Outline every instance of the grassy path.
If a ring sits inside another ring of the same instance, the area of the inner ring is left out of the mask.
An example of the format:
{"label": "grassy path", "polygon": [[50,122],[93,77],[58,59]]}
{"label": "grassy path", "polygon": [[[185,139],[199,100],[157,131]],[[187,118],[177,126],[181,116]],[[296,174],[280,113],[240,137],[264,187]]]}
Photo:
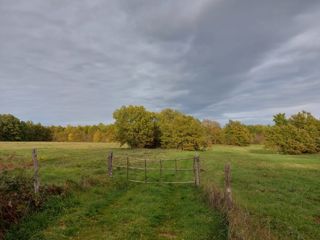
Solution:
{"label": "grassy path", "polygon": [[226,229],[221,217],[215,212],[209,209],[201,198],[201,194],[193,186],[185,187],[146,185],[134,185],[128,187],[122,186],[115,187],[108,192],[101,186],[95,187],[76,193],[73,197],[72,205],[53,219],[46,219],[47,213],[36,214],[23,222],[19,228],[12,230],[7,239],[48,239],[52,240],[73,239],[106,239],[110,240],[123,239],[188,239],[193,240],[218,239],[216,240],[225,239]]}

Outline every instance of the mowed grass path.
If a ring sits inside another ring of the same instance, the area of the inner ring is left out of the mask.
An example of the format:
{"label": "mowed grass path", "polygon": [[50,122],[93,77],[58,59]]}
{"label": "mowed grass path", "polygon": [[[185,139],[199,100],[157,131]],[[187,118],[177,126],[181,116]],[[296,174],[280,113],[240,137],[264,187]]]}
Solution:
{"label": "mowed grass path", "polygon": [[[32,147],[37,147],[41,167],[40,174],[42,183],[67,185],[71,191],[71,195],[65,199],[51,199],[42,211],[27,218],[19,225],[11,229],[6,239],[117,239],[226,239],[226,227],[222,217],[216,212],[208,208],[202,197],[201,192],[192,185],[177,186],[173,185],[147,184],[127,184],[125,180],[125,171],[115,170],[113,181],[106,176],[106,157],[111,145],[102,144],[80,143],[0,143],[0,164],[11,167],[10,174],[19,174],[19,171],[14,169],[15,166],[24,165],[29,166]],[[170,150],[166,151],[160,150],[132,150],[116,148],[113,144],[113,151],[115,156],[131,156],[153,158],[167,158],[193,156],[193,153]],[[181,180],[192,179],[192,173],[181,173],[179,177],[169,173],[163,177],[172,180],[176,178]],[[155,180],[160,173],[156,171],[148,173],[148,177]],[[143,175],[131,172],[130,177],[138,178]],[[190,163],[181,163],[180,167],[190,167]],[[32,168],[27,172],[31,176]]]}

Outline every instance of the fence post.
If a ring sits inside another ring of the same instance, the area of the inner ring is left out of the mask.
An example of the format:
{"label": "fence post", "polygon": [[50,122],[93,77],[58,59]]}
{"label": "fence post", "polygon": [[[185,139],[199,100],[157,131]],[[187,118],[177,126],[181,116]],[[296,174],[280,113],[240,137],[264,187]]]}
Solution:
{"label": "fence post", "polygon": [[147,162],[146,158],[144,162],[145,170],[144,168],[145,172],[145,179],[144,180],[146,184],[147,180]]}
{"label": "fence post", "polygon": [[37,155],[37,151],[38,150],[34,149],[32,151],[32,157],[34,165],[34,190],[35,194],[38,194],[39,192],[40,183],[39,176],[39,167]]}
{"label": "fence post", "polygon": [[127,169],[126,174],[127,176],[126,175],[127,179],[127,183],[129,180],[129,157],[127,157]]}
{"label": "fence post", "polygon": [[113,175],[112,170],[113,156],[113,152],[111,151],[108,156],[107,158],[108,162],[108,173],[109,177],[112,177],[112,173]]}
{"label": "fence post", "polygon": [[196,184],[196,180],[195,171],[195,157],[193,157],[193,172],[194,180],[194,184]]}
{"label": "fence post", "polygon": [[195,172],[195,182],[196,186],[199,186],[200,184],[200,159],[198,154],[196,154],[194,158]]}
{"label": "fence post", "polygon": [[225,199],[227,209],[230,210],[232,208],[233,204],[232,198],[231,181],[231,168],[230,163],[226,163],[225,166]]}
{"label": "fence post", "polygon": [[160,158],[160,184],[162,181],[162,161]]}

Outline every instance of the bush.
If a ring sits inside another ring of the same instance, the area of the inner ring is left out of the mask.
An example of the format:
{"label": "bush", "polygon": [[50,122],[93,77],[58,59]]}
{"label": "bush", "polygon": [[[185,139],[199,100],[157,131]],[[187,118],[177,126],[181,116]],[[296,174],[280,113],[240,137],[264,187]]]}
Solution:
{"label": "bush", "polygon": [[289,154],[315,153],[320,151],[320,121],[318,120],[309,113],[303,111],[296,114],[287,119],[284,114],[278,114],[274,116],[275,125],[270,128],[267,132],[266,139],[266,146],[273,149],[277,150],[279,152]]}
{"label": "bush", "polygon": [[230,120],[228,124],[225,126],[224,131],[225,143],[229,145],[246,146],[250,144],[251,136],[250,138],[250,133],[247,127],[240,122],[238,121],[234,121]]}
{"label": "bush", "polygon": [[20,220],[22,218],[31,212],[36,210],[42,207],[43,203],[47,200],[49,196],[54,195],[60,195],[63,193],[63,189],[61,187],[53,186],[43,186],[40,188],[39,195],[34,195],[33,183],[32,179],[27,177],[23,175],[23,173],[16,176],[10,176],[5,172],[0,175],[0,239],[2,239],[5,233],[13,224],[17,224]]}
{"label": "bush", "polygon": [[219,123],[215,121],[209,120],[203,120],[202,123],[202,125],[204,129],[208,145],[217,144],[221,144],[224,142],[223,131]]}

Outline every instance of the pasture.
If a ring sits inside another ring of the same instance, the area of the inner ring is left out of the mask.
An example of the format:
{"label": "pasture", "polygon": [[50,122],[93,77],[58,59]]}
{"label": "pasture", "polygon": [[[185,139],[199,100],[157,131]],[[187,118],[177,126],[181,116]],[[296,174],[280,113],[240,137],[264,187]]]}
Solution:
{"label": "pasture", "polygon": [[[222,215],[216,210],[209,208],[202,191],[191,184],[182,185],[126,183],[126,171],[115,168],[112,181],[107,176],[106,158],[109,151],[113,151],[115,157],[136,156],[150,159],[173,158],[186,158],[194,156],[194,152],[173,150],[145,149],[132,150],[120,147],[116,144],[94,143],[85,143],[1,142],[0,147],[0,166],[2,170],[6,168],[8,174],[16,175],[21,174],[18,168],[23,165],[27,170],[26,174],[32,176],[31,148],[37,147],[40,166],[40,184],[55,184],[64,186],[70,190],[70,194],[63,199],[53,198],[49,200],[42,210],[27,217],[7,233],[6,239],[198,239],[227,239],[227,225]],[[215,185],[222,189],[224,164],[230,161],[232,169],[232,178],[233,196],[238,206],[246,212],[252,220],[267,228],[271,236],[281,239],[320,239],[320,154],[298,156],[280,155],[264,150],[262,146],[236,147],[216,145],[212,149],[200,153],[201,169],[201,183],[203,187]],[[193,178],[192,173],[186,172],[173,173],[168,171],[163,178],[170,180],[187,181]],[[160,172],[156,170],[148,173],[148,178],[157,181]],[[138,179],[143,177],[143,172],[130,172],[130,177]],[[178,167],[187,168],[191,167],[192,162],[180,161]],[[168,168],[173,167],[169,162]]]}

